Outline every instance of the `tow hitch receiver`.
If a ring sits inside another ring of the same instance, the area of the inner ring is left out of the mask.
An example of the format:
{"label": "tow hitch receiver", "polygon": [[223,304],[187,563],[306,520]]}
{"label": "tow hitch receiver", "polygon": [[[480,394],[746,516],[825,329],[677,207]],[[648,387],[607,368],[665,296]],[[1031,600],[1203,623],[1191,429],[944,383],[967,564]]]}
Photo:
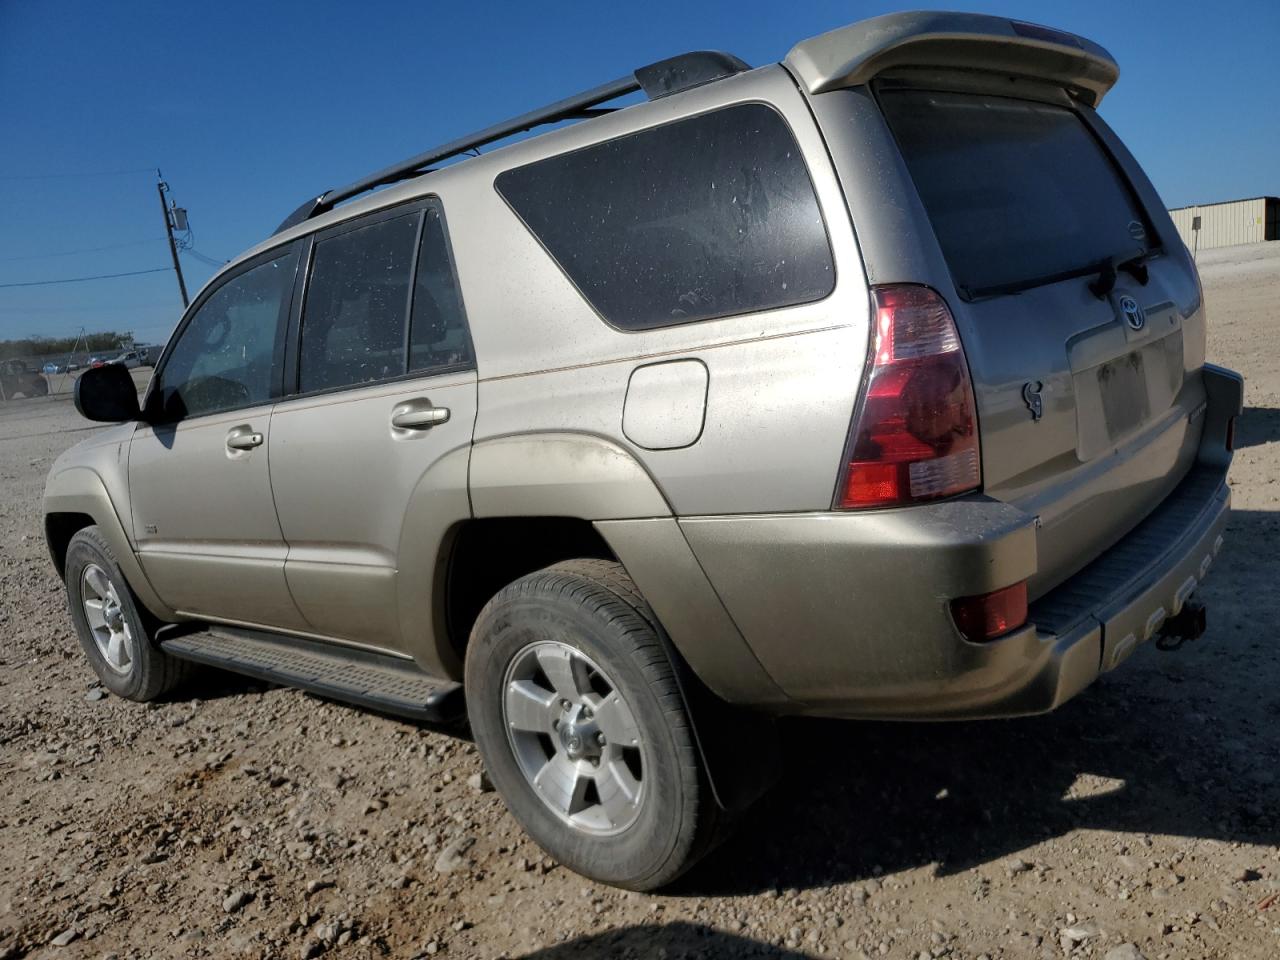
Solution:
{"label": "tow hitch receiver", "polygon": [[1193,641],[1201,637],[1206,629],[1206,604],[1189,597],[1178,614],[1166,620],[1156,641],[1157,649],[1168,652],[1175,651],[1182,647],[1185,642]]}

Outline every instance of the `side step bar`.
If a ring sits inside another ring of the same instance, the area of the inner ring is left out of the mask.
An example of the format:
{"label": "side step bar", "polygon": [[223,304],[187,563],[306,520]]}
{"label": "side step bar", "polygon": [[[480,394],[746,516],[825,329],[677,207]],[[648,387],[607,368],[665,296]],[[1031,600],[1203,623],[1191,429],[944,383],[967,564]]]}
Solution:
{"label": "side step bar", "polygon": [[411,661],[358,649],[262,632],[220,627],[159,637],[161,649],[175,657],[245,675],[390,714],[433,723],[450,723],[464,717],[463,688],[458,683],[429,676]]}

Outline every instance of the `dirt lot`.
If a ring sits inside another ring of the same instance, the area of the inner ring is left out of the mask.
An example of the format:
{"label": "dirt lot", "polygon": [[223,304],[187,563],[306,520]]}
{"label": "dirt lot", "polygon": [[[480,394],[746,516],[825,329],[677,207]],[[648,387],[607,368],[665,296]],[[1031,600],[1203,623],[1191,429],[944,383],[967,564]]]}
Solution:
{"label": "dirt lot", "polygon": [[787,727],[787,775],[723,847],[667,896],[641,896],[594,885],[547,861],[477,780],[479,760],[467,740],[222,675],[205,678],[180,700],[144,707],[101,695],[81,657],[42,539],[39,495],[52,458],[92,430],[62,397],[0,406],[0,957],[452,957],[705,956],[953,958],[1211,958],[1280,956],[1280,668],[1275,653],[1280,592],[1280,244],[1202,254],[1214,360],[1243,371],[1249,380],[1233,476],[1235,510],[1226,547],[1204,591],[1212,626],[1204,640],[1174,655],[1148,648],[1054,716],[1016,722],[905,726],[804,722]]}

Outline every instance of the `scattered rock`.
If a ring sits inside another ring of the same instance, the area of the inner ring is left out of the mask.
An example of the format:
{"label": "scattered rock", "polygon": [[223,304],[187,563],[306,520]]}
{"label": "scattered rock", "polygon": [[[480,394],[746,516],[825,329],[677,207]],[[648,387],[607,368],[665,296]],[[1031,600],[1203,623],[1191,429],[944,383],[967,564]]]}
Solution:
{"label": "scattered rock", "polygon": [[1060,929],[1061,937],[1074,943],[1078,943],[1101,934],[1101,929],[1097,923],[1090,921]]}
{"label": "scattered rock", "polygon": [[49,942],[51,946],[62,947],[67,946],[77,939],[80,935],[78,930],[74,928],[70,928],[53,937]]}
{"label": "scattered rock", "polygon": [[306,895],[311,896],[323,890],[332,888],[336,885],[333,881],[326,879],[314,879],[307,884],[306,889]]}
{"label": "scattered rock", "polygon": [[481,793],[491,792],[494,788],[486,772],[482,771],[468,777],[467,783],[472,790]]}
{"label": "scattered rock", "polygon": [[1014,875],[1030,871],[1032,869],[1032,865],[1024,860],[1019,858],[1013,858],[1006,862],[1006,868],[1009,874]]}
{"label": "scattered rock", "polygon": [[92,687],[85,695],[85,700],[89,702],[96,702],[104,699],[107,695],[106,691],[101,687]]}
{"label": "scattered rock", "polygon": [[465,835],[461,835],[448,844],[441,852],[435,861],[434,868],[437,873],[447,874],[456,870],[466,862],[465,853],[476,843],[475,838]]}
{"label": "scattered rock", "polygon": [[231,893],[223,900],[222,905],[224,911],[229,914],[236,913],[241,910],[254,899],[254,895],[250,892],[245,890],[238,890]]}
{"label": "scattered rock", "polygon": [[1109,950],[1105,955],[1104,960],[1145,960],[1144,956],[1140,951],[1138,947],[1132,943],[1124,943]]}

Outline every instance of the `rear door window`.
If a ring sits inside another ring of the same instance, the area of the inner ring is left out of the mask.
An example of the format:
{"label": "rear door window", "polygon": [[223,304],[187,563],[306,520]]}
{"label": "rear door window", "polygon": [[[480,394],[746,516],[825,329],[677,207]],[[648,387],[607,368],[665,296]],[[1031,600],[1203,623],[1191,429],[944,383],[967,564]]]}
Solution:
{"label": "rear door window", "polygon": [[829,295],[835,283],[832,255],[819,205],[800,149],[782,116],[766,104],[748,103],[681,120],[509,170],[497,176],[497,189],[590,303],[611,325],[630,330],[654,328],[811,302]]}
{"label": "rear door window", "polygon": [[400,376],[406,371],[405,350],[411,276],[421,213],[415,211],[389,219],[385,219],[316,241],[303,311],[299,357],[299,390],[304,393],[341,387]]}
{"label": "rear door window", "polygon": [[959,290],[972,297],[1017,290],[1087,272],[1110,257],[1145,254],[1152,243],[1148,222],[1118,167],[1079,115],[1069,108],[1038,102],[978,94],[882,88],[879,95],[884,114],[897,141]]}

